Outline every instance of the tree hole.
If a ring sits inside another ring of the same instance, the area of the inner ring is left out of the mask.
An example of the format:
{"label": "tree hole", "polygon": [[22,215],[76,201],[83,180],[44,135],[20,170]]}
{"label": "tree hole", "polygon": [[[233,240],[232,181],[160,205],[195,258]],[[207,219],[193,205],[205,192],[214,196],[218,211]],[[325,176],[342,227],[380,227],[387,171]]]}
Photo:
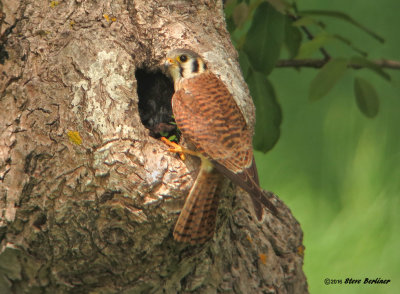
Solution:
{"label": "tree hole", "polygon": [[137,82],[137,89],[139,100],[139,113],[141,121],[146,128],[150,130],[150,135],[155,138],[159,138],[163,136],[168,138],[172,141],[179,141],[179,134],[173,116],[171,104],[171,99],[174,93],[174,89],[172,81],[160,71],[152,71],[141,68],[136,70],[135,75]]}

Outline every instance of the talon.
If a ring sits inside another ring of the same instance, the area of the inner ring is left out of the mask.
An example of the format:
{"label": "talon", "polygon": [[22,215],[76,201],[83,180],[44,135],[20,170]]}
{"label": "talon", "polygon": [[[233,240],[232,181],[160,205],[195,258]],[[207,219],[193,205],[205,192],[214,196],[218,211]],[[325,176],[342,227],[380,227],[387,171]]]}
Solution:
{"label": "talon", "polygon": [[183,148],[181,146],[174,142],[172,142],[166,138],[165,137],[161,137],[161,140],[166,144],[173,148],[169,148],[168,151],[171,152],[178,153],[181,159],[181,160],[185,160],[186,158],[183,152]]}

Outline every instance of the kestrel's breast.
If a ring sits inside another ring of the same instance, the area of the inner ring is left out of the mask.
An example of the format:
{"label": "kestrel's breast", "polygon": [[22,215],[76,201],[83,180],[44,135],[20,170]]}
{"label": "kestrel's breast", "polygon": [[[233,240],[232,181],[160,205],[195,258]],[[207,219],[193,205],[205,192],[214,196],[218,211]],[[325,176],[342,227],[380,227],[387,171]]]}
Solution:
{"label": "kestrel's breast", "polygon": [[192,141],[199,151],[211,159],[216,161],[234,173],[243,171],[251,166],[253,157],[252,148],[252,137],[244,118],[233,97],[224,84],[220,79],[210,72],[206,72],[192,78],[184,80],[179,84],[179,88],[174,95],[172,101],[173,110],[176,122],[184,137]]}

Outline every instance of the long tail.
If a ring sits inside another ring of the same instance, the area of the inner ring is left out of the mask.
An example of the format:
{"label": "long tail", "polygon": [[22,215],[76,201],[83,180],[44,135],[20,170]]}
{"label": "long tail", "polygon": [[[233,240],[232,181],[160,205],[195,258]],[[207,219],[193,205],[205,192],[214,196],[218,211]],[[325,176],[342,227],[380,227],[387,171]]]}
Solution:
{"label": "long tail", "polygon": [[175,240],[192,244],[204,243],[212,237],[214,233],[219,199],[219,187],[223,178],[222,175],[208,164],[203,164],[203,158],[202,160],[202,164],[194,185],[192,187],[188,195],[184,205],[176,223],[173,234]]}

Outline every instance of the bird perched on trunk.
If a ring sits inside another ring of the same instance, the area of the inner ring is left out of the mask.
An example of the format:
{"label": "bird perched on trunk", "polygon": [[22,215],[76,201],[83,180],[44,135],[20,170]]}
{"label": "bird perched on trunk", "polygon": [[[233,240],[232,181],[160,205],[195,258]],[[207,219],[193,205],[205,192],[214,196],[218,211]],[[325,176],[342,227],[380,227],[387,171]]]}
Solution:
{"label": "bird perched on trunk", "polygon": [[169,151],[194,155],[201,159],[200,171],[187,197],[174,229],[173,235],[176,240],[193,244],[202,243],[211,238],[214,234],[218,202],[219,187],[224,175],[250,194],[257,218],[261,220],[263,212],[263,205],[276,215],[277,210],[260,188],[257,171],[253,155],[252,138],[252,133],[232,95],[222,81],[208,69],[203,59],[195,52],[185,49],[176,49],[168,53],[165,64],[174,82],[175,93],[172,98],[172,108],[176,123],[184,138],[189,141],[195,146],[197,150],[189,150],[163,139],[166,143],[172,146]]}

